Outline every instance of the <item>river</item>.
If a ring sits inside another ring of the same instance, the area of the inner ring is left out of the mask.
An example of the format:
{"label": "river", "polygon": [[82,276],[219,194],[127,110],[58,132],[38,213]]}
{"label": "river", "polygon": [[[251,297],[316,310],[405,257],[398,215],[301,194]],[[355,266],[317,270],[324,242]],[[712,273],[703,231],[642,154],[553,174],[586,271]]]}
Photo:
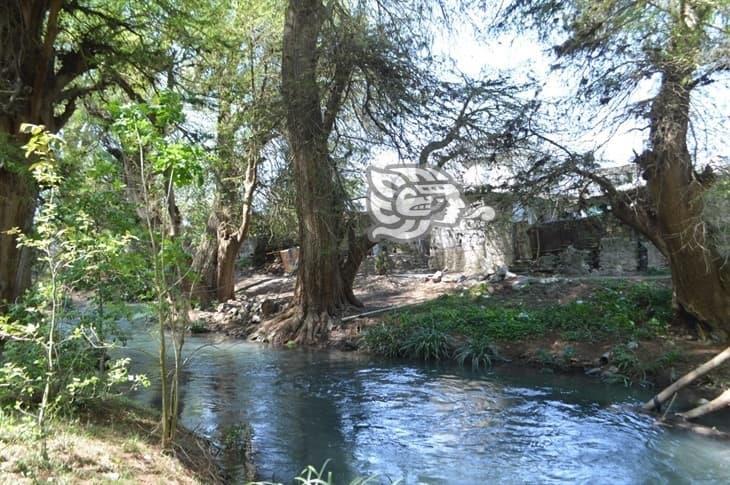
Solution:
{"label": "river", "polygon": [[[292,483],[292,478],[307,464],[319,466],[328,459],[338,485],[355,477],[378,473],[384,483],[403,478],[406,484],[563,483],[726,483],[730,477],[730,447],[726,443],[654,425],[652,418],[635,412],[635,405],[650,395],[649,391],[605,384],[582,376],[561,376],[530,369],[519,370],[503,368],[479,372],[448,365],[437,366],[410,362],[392,362],[353,353],[291,349],[273,349],[262,345],[207,336],[192,336],[185,345],[192,356],[183,376],[181,422],[187,427],[218,441],[223,431],[244,421],[253,427],[254,459],[260,479]],[[124,352],[133,358],[133,371],[155,375],[155,337],[136,328]],[[159,406],[159,388],[154,383],[151,387],[132,396],[143,404]]]}

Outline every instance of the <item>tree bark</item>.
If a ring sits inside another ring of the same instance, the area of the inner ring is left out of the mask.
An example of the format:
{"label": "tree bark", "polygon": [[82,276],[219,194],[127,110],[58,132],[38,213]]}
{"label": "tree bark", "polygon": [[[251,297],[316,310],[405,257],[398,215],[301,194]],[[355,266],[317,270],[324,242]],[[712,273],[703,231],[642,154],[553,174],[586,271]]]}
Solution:
{"label": "tree bark", "polygon": [[[47,0],[34,2],[8,1],[0,2],[0,109],[0,153],[6,160],[0,159],[0,310],[20,296],[31,284],[31,251],[17,247],[17,237],[6,234],[9,229],[18,228],[27,233],[32,227],[38,191],[27,171],[27,164],[20,153],[20,148],[25,142],[25,136],[18,133],[22,123],[43,124],[51,133],[60,129],[73,111],[79,91],[64,89],[79,75],[87,70],[88,66],[80,60],[78,52],[68,52],[61,70],[54,70],[57,53],[54,46],[59,32],[59,16],[63,6],[63,0]],[[66,105],[60,114],[55,111],[60,99],[66,99]],[[7,155],[17,150],[18,157]]]}
{"label": "tree bark", "polygon": [[637,159],[647,181],[651,204],[655,211],[656,225],[670,264],[676,301],[683,310],[711,328],[725,339],[730,331],[730,274],[728,266],[707,237],[707,230],[703,217],[703,194],[705,189],[694,170],[687,142],[690,111],[691,69],[675,70],[672,65],[666,67],[658,96],[654,99],[650,117],[651,125],[650,148]]}
{"label": "tree bark", "polygon": [[31,278],[31,254],[27,248],[18,248],[16,238],[5,233],[10,229],[17,228],[28,234],[32,227],[33,216],[36,205],[37,191],[34,185],[22,175],[1,167],[0,172],[0,308],[6,303],[12,303],[30,286]]}
{"label": "tree bark", "polygon": [[346,285],[340,265],[339,238],[343,209],[335,181],[334,167],[329,155],[319,87],[317,82],[318,40],[325,13],[321,0],[291,0],[287,8],[284,31],[282,66],[282,91],[285,108],[288,138],[292,153],[297,192],[300,248],[298,276],[294,300],[289,312],[280,319],[264,326],[259,333],[258,337],[277,343],[289,341],[310,344],[326,338],[328,328],[347,302]]}
{"label": "tree bark", "polygon": [[230,105],[222,101],[221,106],[222,112],[219,117],[219,153],[223,169],[219,177],[219,196],[217,200],[216,215],[218,223],[216,233],[217,240],[216,277],[216,294],[218,301],[226,301],[235,298],[235,268],[241,246],[247,236],[250,224],[252,204],[257,182],[258,168],[261,156],[261,150],[267,139],[259,139],[255,136],[248,139],[245,154],[246,165],[242,175],[240,175],[239,160],[235,153],[235,134],[228,123]]}

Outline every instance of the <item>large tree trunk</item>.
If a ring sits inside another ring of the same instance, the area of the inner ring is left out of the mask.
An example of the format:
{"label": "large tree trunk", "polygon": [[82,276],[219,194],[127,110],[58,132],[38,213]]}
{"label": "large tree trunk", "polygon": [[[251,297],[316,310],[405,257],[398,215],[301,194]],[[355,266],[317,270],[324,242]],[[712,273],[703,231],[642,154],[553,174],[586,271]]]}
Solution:
{"label": "large tree trunk", "polygon": [[218,301],[226,301],[234,298],[235,294],[235,280],[236,264],[243,239],[236,234],[227,234],[225,231],[219,230],[217,241],[216,276],[216,294]]}
{"label": "large tree trunk", "polygon": [[[210,294],[215,294],[218,301],[225,302],[235,297],[236,264],[241,247],[248,234],[254,195],[257,183],[258,167],[261,156],[261,150],[266,141],[255,136],[249,137],[246,142],[244,157],[239,157],[235,149],[236,141],[236,126],[231,119],[231,105],[221,99],[218,122],[218,138],[219,172],[217,176],[217,188],[218,192],[214,207],[215,231],[216,240],[211,250],[216,251],[214,286]],[[240,158],[245,158],[246,167],[241,174]]]}
{"label": "large tree trunk", "polygon": [[650,149],[639,157],[639,162],[647,182],[651,204],[655,211],[656,225],[670,265],[676,301],[683,310],[711,328],[722,337],[726,337],[730,331],[730,272],[727,265],[707,236],[707,228],[703,218],[703,194],[706,189],[699,176],[694,170],[687,143],[690,103],[691,70],[681,71],[668,66],[664,73],[660,91],[652,105]]}
{"label": "large tree trunk", "polygon": [[18,228],[26,234],[31,230],[36,202],[37,192],[35,188],[27,178],[20,174],[0,168],[0,309],[4,303],[12,303],[30,286],[31,278],[31,255],[29,250],[24,248],[18,248],[16,237],[5,234],[9,229]]}
{"label": "large tree trunk", "polygon": [[34,2],[6,1],[0,2],[0,108],[0,218],[0,310],[20,296],[31,284],[31,251],[17,247],[17,237],[6,234],[9,229],[18,228],[27,233],[32,227],[38,192],[27,169],[28,164],[23,160],[20,148],[27,138],[18,132],[23,123],[43,124],[50,131],[55,132],[63,125],[75,108],[76,97],[70,97],[61,113],[56,113],[55,102],[61,92],[85,66],[79,57],[67,57],[63,78],[54,71],[55,43],[58,32],[58,19],[63,2],[59,0],[47,0]]}
{"label": "large tree trunk", "polygon": [[316,70],[317,64],[318,39],[325,12],[320,0],[291,0],[287,8],[283,40],[282,87],[289,143],[292,151],[297,194],[300,245],[298,278],[294,301],[290,311],[280,320],[263,328],[260,337],[275,342],[293,341],[300,343],[313,343],[326,337],[328,328],[347,300],[339,255],[339,237],[342,221],[342,209],[335,181],[334,167],[329,155]]}
{"label": "large tree trunk", "polygon": [[216,291],[218,247],[217,232],[218,221],[214,212],[208,218],[205,238],[196,249],[193,257],[192,266],[192,275],[191,294],[193,298],[203,305],[208,305],[212,301]]}

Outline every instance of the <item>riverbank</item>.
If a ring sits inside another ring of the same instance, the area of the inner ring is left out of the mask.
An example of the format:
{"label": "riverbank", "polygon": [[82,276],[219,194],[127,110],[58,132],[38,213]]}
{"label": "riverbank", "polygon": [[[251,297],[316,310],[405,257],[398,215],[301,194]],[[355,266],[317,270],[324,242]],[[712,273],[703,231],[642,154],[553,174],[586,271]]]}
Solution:
{"label": "riverbank", "polygon": [[[383,356],[417,358],[427,360],[455,360],[464,365],[479,367],[508,364],[533,367],[542,372],[583,373],[610,383],[645,386],[664,387],[724,349],[724,344],[696,334],[695,329],[673,319],[670,282],[659,279],[635,280],[596,279],[588,280],[532,279],[518,283],[507,281],[495,284],[483,283],[449,293],[429,302],[394,311],[376,318],[358,322],[359,349]],[[730,386],[730,368],[723,366],[695,382],[688,396],[688,402],[715,397]],[[340,346],[352,345],[339,341]],[[340,330],[333,334],[348,334]]]}
{"label": "riverbank", "polygon": [[44,462],[40,454],[40,442],[34,428],[22,416],[3,414],[0,420],[0,483],[113,483],[148,484],[166,483],[179,484],[222,483],[221,473],[208,443],[186,429],[180,428],[173,451],[162,452],[156,431],[158,420],[156,414],[125,399],[99,402],[71,417],[59,417],[50,422],[47,441],[49,460]]}
{"label": "riverbank", "polygon": [[[671,285],[668,276],[587,277],[565,278],[514,277],[492,282],[446,274],[435,280],[426,274],[409,273],[390,275],[359,275],[354,291],[365,305],[364,309],[350,309],[341,323],[333,327],[323,347],[364,352],[385,357],[405,357],[423,360],[453,360],[467,366],[485,367],[496,365],[527,366],[542,372],[586,374],[596,379],[625,386],[663,387],[721,351],[726,346],[674,319],[671,303]],[[292,296],[294,277],[251,274],[238,280],[237,300],[219,305],[215,310],[199,313],[199,329],[245,339],[267,318],[274,318]],[[686,394],[690,403],[716,396],[730,385],[730,368],[723,366],[695,382]]]}

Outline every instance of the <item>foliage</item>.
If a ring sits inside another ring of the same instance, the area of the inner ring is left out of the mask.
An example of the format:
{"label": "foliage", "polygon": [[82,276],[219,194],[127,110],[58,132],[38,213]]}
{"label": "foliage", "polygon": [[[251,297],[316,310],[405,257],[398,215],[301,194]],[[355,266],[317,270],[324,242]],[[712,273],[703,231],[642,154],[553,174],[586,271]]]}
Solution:
{"label": "foliage", "polygon": [[[452,356],[458,361],[488,366],[497,356],[495,343],[501,341],[518,341],[556,331],[568,340],[593,341],[608,339],[635,339],[650,338],[665,333],[671,314],[671,291],[665,287],[643,283],[607,286],[597,290],[588,298],[561,305],[557,304],[535,308],[512,307],[500,304],[489,304],[474,294],[446,295],[432,301],[392,314],[385,322],[367,329],[363,336],[363,346],[367,351],[392,357],[399,356],[423,357],[429,359],[439,359],[450,356],[450,338],[465,337],[467,342],[458,347]],[[569,360],[571,356],[566,354],[563,360]]]}
{"label": "foliage", "polygon": [[[333,485],[335,484],[332,472],[326,471],[329,460],[327,460],[319,470],[315,466],[309,465],[294,479],[295,483],[302,485]],[[375,484],[379,477],[375,476],[371,476],[366,478],[357,478],[351,481],[348,485],[364,485]],[[284,484],[269,482],[251,482],[247,485],[282,485]],[[401,480],[394,481],[390,480],[391,485],[399,485],[405,482]]]}
{"label": "foliage", "polygon": [[403,355],[402,347],[409,337],[409,333],[405,326],[394,324],[390,324],[380,323],[365,330],[363,334],[363,347],[370,352],[392,358],[399,357]]}
{"label": "foliage", "polygon": [[496,346],[484,337],[472,337],[456,349],[454,356],[456,361],[463,367],[468,361],[473,369],[486,368],[492,365],[493,360],[498,359],[499,355]]}
{"label": "foliage", "polygon": [[[100,236],[89,221],[88,216],[79,210],[61,215],[57,200],[62,178],[57,172],[56,154],[61,148],[62,140],[38,126],[25,125],[23,129],[31,136],[25,147],[27,157],[31,159],[30,170],[44,194],[44,203],[36,218],[36,233],[25,234],[16,229],[12,231],[21,247],[34,251],[44,275],[32,290],[5,315],[0,315],[0,334],[6,341],[2,355],[0,374],[0,404],[13,404],[19,412],[33,414],[43,445],[43,458],[47,459],[45,444],[46,422],[52,415],[66,407],[107,395],[115,384],[130,381],[134,384],[146,384],[146,378],[127,374],[128,358],[108,363],[105,352],[111,345],[105,339],[110,333],[104,326],[104,319],[94,320],[70,311],[64,303],[70,292],[80,287],[86,276],[95,272],[100,262],[114,259],[131,242],[127,236],[114,241]],[[87,287],[100,291],[103,283],[97,280],[95,284],[85,282]]]}
{"label": "foliage", "polygon": [[607,376],[607,381],[622,383],[627,386],[637,382],[643,385],[648,383],[647,376],[671,368],[678,362],[684,359],[683,355],[679,350],[671,349],[663,353],[657,358],[648,360],[639,356],[635,349],[626,344],[620,344],[613,347],[611,351],[611,363],[616,366],[619,372]]}
{"label": "foliage", "polygon": [[453,345],[451,339],[447,333],[433,326],[425,326],[416,329],[409,337],[402,347],[404,354],[411,357],[419,357],[426,361],[447,359],[451,354]]}
{"label": "foliage", "polygon": [[[113,128],[129,158],[137,164],[141,194],[140,201],[145,229],[144,242],[148,264],[152,269],[152,291],[159,342],[159,365],[161,388],[162,448],[168,448],[174,440],[177,429],[180,377],[182,370],[182,353],[186,333],[189,329],[190,294],[186,292],[185,284],[189,259],[180,236],[180,221],[175,209],[174,188],[202,181],[202,149],[196,145],[189,145],[169,141],[168,133],[175,124],[184,120],[179,96],[166,92],[153,98],[152,102],[109,107],[114,119]],[[166,330],[170,331],[173,365],[168,371],[168,351]]]}
{"label": "foliage", "polygon": [[125,250],[117,252],[113,258],[96,258],[93,271],[78,272],[80,289],[91,289],[98,281],[104,281],[95,294],[95,303],[100,312],[107,312],[115,302],[148,299],[150,294],[151,272],[143,253],[137,250],[144,233],[137,217],[137,207],[129,197],[128,188],[124,182],[124,167],[101,146],[98,140],[110,137],[87,112],[81,111],[69,122],[64,132],[65,143],[62,158],[59,162],[59,171],[64,175],[59,194],[59,212],[65,220],[64,224],[71,230],[75,230],[76,223],[64,215],[82,212],[86,215],[84,224],[94,226],[96,239],[88,242],[104,241],[104,244],[112,244],[127,239]]}

